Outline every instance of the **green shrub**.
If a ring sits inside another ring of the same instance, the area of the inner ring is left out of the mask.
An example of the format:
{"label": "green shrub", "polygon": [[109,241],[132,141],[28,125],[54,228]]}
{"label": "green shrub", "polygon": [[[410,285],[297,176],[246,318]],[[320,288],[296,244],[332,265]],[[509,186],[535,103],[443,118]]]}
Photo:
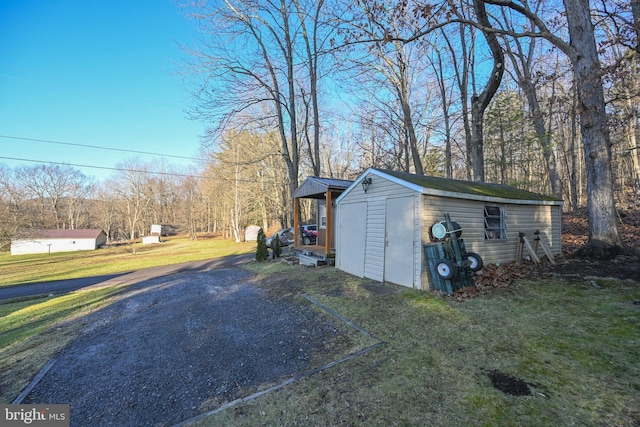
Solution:
{"label": "green shrub", "polygon": [[263,230],[260,229],[257,236],[257,240],[256,261],[265,261],[268,257],[268,249],[266,243],[266,236]]}
{"label": "green shrub", "polygon": [[272,246],[274,254],[274,258],[277,258],[281,256],[282,250],[281,245],[280,238],[277,234],[276,237],[272,242]]}

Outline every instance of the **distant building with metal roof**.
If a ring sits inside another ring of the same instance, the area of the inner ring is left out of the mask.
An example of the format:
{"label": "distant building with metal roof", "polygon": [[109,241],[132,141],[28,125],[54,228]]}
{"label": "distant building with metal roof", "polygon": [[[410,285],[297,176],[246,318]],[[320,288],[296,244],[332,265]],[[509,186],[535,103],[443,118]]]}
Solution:
{"label": "distant building with metal roof", "polygon": [[107,241],[106,233],[100,229],[47,229],[45,230],[26,230],[21,232],[19,238],[12,239],[11,246],[11,255],[63,252],[83,250],[94,250],[105,244]]}

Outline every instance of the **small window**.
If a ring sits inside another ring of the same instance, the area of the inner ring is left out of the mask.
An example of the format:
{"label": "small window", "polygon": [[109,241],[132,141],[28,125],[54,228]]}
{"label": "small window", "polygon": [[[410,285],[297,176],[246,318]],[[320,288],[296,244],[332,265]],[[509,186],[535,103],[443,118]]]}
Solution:
{"label": "small window", "polygon": [[504,212],[503,208],[496,206],[484,206],[484,230],[485,240],[506,239],[506,224],[504,218]]}
{"label": "small window", "polygon": [[326,207],[326,202],[324,201],[319,201],[318,206],[318,215],[320,219],[319,221],[320,223],[320,229],[325,229],[327,225],[326,222],[326,214],[327,216]]}

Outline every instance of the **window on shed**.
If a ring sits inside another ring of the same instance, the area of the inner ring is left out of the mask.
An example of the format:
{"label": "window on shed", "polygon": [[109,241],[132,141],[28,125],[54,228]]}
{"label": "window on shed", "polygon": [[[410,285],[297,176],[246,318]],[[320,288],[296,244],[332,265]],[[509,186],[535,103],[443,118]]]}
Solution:
{"label": "window on shed", "polygon": [[486,240],[506,239],[506,225],[504,216],[504,209],[498,206],[484,206],[484,235]]}

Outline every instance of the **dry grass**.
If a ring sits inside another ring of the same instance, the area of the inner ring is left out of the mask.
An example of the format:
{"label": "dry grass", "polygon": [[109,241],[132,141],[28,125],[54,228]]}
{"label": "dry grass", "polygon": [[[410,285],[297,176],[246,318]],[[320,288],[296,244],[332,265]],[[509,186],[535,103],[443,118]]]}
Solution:
{"label": "dry grass", "polygon": [[87,290],[82,290],[58,297],[30,299],[22,301],[0,303],[0,403],[11,403],[28,384],[36,374],[56,352],[65,347],[74,337],[82,323],[68,321],[86,314],[108,303],[108,297],[118,291],[117,286]]}
{"label": "dry grass", "polygon": [[170,238],[157,245],[144,245],[140,243],[104,248],[93,251],[82,251],[61,253],[29,255],[11,255],[7,253],[0,254],[0,286],[103,275],[130,271],[153,267],[217,258],[223,256],[255,252],[255,242],[236,243],[220,239],[206,239],[194,241],[186,238]]}
{"label": "dry grass", "polygon": [[[370,281],[356,278],[332,268],[308,269],[274,262],[250,265],[275,296],[309,296],[357,324],[385,343],[381,347],[265,395],[200,420],[195,425],[225,426],[320,425],[462,425],[513,426],[601,425],[633,426],[640,425],[640,283],[610,279],[565,282],[557,278],[520,279],[510,287],[461,302],[432,293],[390,286],[396,292],[388,294],[373,292]],[[116,289],[102,288],[91,293],[78,292],[66,297],[0,304],[0,338],[5,345],[0,349],[2,402],[11,401],[56,351],[73,339],[78,322],[63,322],[67,317],[77,317],[105,303]],[[488,376],[497,371],[526,382],[532,395],[514,396],[496,389]],[[370,338],[353,333],[347,347],[315,356],[314,367],[371,344]]]}
{"label": "dry grass", "polygon": [[[569,283],[548,279],[518,282],[510,288],[462,302],[434,294],[399,288],[392,295],[377,295],[364,288],[367,282],[332,269],[292,270],[268,277],[274,292],[304,292],[355,322],[385,342],[382,347],[272,393],[226,410],[198,422],[197,426],[346,425],[460,425],[513,426],[602,425],[633,426],[640,424],[640,285],[632,282],[600,281],[598,289],[589,283]],[[514,396],[495,389],[488,375],[497,371],[526,382],[531,392],[530,396]]]}

